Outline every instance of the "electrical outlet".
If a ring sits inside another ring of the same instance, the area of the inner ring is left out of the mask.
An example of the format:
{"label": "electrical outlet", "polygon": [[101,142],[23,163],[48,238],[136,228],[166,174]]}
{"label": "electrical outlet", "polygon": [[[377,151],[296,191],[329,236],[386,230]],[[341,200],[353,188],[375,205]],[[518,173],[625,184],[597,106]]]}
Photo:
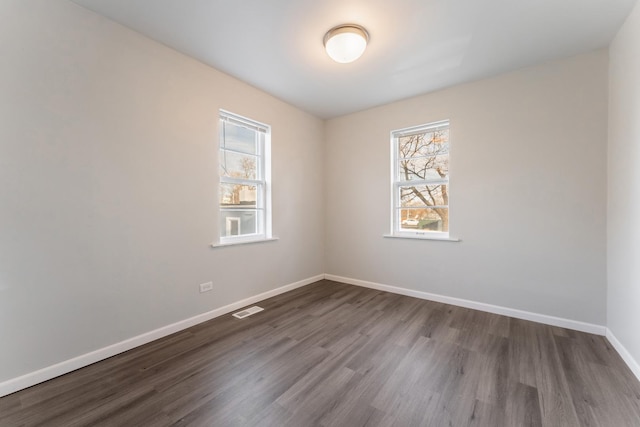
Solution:
{"label": "electrical outlet", "polygon": [[200,293],[202,293],[210,291],[213,289],[213,284],[212,282],[208,282],[199,285]]}

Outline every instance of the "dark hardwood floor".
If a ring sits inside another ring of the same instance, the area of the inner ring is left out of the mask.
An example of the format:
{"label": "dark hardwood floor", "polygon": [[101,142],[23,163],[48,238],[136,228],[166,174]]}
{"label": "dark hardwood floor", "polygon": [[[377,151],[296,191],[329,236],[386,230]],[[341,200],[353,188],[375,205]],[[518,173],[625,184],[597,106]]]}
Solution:
{"label": "dark hardwood floor", "polygon": [[610,345],[602,337],[471,310],[328,281],[322,281],[259,303],[266,310],[242,320],[226,315],[66,375],[0,399],[0,426],[9,426],[463,426],[640,426],[640,384]]}

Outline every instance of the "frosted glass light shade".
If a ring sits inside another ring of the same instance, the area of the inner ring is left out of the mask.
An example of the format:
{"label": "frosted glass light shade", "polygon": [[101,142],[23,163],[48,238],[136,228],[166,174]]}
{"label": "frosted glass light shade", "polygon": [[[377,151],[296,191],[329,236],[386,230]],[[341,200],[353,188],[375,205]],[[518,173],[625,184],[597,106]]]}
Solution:
{"label": "frosted glass light shade", "polygon": [[341,63],[349,63],[354,61],[361,56],[366,48],[368,40],[368,34],[364,28],[360,26],[351,24],[335,27],[328,32],[324,38],[324,44],[328,55],[335,61]]}

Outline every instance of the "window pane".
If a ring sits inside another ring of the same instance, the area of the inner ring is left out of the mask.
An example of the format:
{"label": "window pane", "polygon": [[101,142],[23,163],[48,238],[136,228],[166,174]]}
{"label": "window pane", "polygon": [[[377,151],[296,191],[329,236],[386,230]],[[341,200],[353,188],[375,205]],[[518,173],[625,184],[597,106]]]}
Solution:
{"label": "window pane", "polygon": [[247,241],[263,238],[270,229],[270,215],[265,209],[267,205],[267,187],[270,181],[268,159],[270,151],[270,128],[271,127],[220,109],[219,122],[219,196],[219,237],[233,244],[233,236],[245,236]]}
{"label": "window pane", "polygon": [[422,180],[437,179],[448,179],[449,169],[449,159],[448,155],[438,155],[440,156],[419,157],[407,159],[400,159],[398,167],[398,179],[401,181]]}
{"label": "window pane", "polygon": [[254,156],[241,154],[224,150],[220,150],[219,154],[220,158],[219,160],[220,166],[220,176],[249,179],[256,179],[258,172],[257,168],[258,166],[257,158]]}
{"label": "window pane", "polygon": [[449,123],[446,119],[442,121],[404,129],[393,132],[394,159],[392,164],[396,174],[393,178],[394,199],[393,231],[430,231],[448,233],[449,177]]}
{"label": "window pane", "polygon": [[220,231],[221,237],[238,236],[256,234],[260,233],[258,225],[260,216],[262,215],[262,211],[258,210],[248,210],[244,211],[223,209],[220,213]]}
{"label": "window pane", "polygon": [[440,206],[448,206],[448,184],[439,184],[437,185],[402,186],[399,189],[400,203],[400,207],[417,207]]}
{"label": "window pane", "polygon": [[448,154],[449,148],[449,129],[439,131],[422,133],[398,138],[398,158],[407,158],[443,155]]}
{"label": "window pane", "polygon": [[245,127],[236,125],[223,121],[223,137],[221,143],[221,148],[224,148],[250,154],[258,154],[256,139],[256,131]]}
{"label": "window pane", "polygon": [[253,186],[236,184],[228,184],[224,183],[220,185],[220,207],[232,207],[255,208],[257,207],[258,196],[257,187]]}
{"label": "window pane", "polygon": [[401,230],[408,231],[416,230],[427,231],[448,232],[449,216],[448,208],[417,208],[413,209],[400,209],[399,218]]}

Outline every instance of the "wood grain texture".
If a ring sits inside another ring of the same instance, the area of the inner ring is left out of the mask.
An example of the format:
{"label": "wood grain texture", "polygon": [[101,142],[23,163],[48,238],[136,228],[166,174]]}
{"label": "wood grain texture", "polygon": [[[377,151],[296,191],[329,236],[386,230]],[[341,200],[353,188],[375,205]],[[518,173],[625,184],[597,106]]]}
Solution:
{"label": "wood grain texture", "polygon": [[266,310],[241,320],[228,314],[71,373],[0,399],[0,426],[471,426],[597,426],[610,427],[640,426],[640,384],[604,337],[324,280],[259,303]]}

